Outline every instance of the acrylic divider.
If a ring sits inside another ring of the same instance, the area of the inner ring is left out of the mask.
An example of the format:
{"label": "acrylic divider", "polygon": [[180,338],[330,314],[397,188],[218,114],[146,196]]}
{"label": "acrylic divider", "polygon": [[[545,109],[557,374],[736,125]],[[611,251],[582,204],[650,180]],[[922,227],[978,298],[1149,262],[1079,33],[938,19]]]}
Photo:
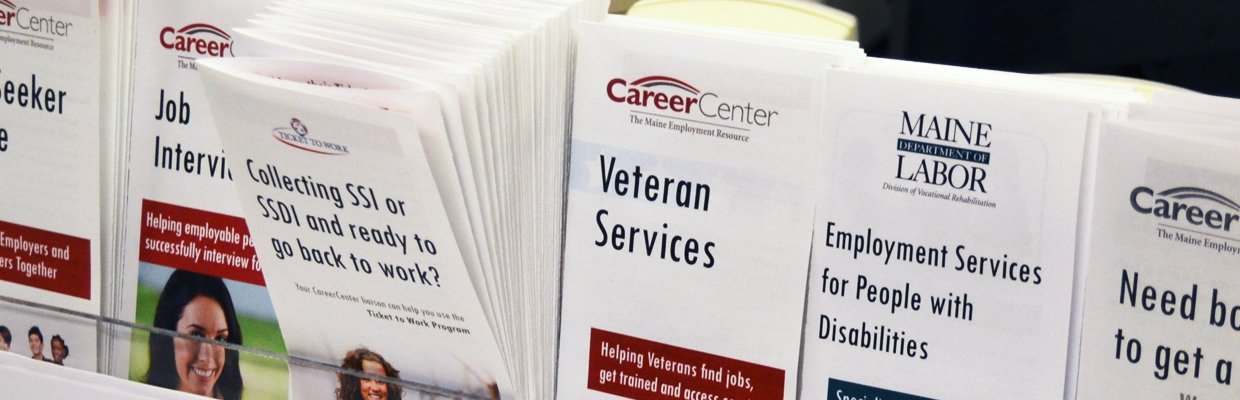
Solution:
{"label": "acrylic divider", "polygon": [[[216,346],[226,350],[267,359],[284,365],[310,368],[330,373],[397,385],[422,397],[439,399],[482,400],[496,400],[489,397],[455,391],[428,384],[374,374],[307,359],[184,333],[86,313],[0,295],[0,317],[10,314],[23,314],[46,320],[55,320],[57,324],[84,327],[94,325],[99,333],[97,360],[98,366],[105,366],[111,358],[104,354],[110,351],[107,345],[112,337],[131,338],[134,334],[159,335],[191,342],[198,345]],[[47,357],[52,355],[50,339],[44,339]],[[26,331],[11,331],[15,343]],[[288,385],[287,379],[279,384]],[[0,396],[5,391],[0,387]]]}

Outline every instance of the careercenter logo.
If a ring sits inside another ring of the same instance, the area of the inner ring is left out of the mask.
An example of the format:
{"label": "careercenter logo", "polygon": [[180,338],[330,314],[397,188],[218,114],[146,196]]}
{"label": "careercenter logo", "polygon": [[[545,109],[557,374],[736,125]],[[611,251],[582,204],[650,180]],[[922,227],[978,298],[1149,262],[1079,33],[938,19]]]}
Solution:
{"label": "careercenter logo", "polygon": [[309,129],[303,122],[296,118],[292,118],[288,127],[282,127],[274,128],[272,133],[275,138],[281,142],[290,146],[303,150],[319,154],[332,155],[342,155],[349,154],[347,146],[322,141],[308,137]]}
{"label": "careercenter logo", "polygon": [[0,0],[0,28],[16,27],[24,32],[13,32],[41,39],[52,40],[56,37],[64,37],[68,36],[73,23],[57,20],[52,14],[41,14],[24,7],[19,7],[10,0]]}
{"label": "careercenter logo", "polygon": [[1200,188],[1184,186],[1165,190],[1157,193],[1151,187],[1135,187],[1129,194],[1129,202],[1134,211],[1158,219],[1157,238],[1192,245],[1235,256],[1240,255],[1240,239],[1229,233],[1235,228],[1240,227],[1240,204],[1216,192]]}
{"label": "careercenter logo", "polygon": [[1184,221],[1194,226],[1203,226],[1217,231],[1231,232],[1234,227],[1240,227],[1240,204],[1216,192],[1196,187],[1178,187],[1155,193],[1153,189],[1146,187],[1137,187],[1130,192],[1130,204],[1135,211],[1169,221]]}
{"label": "careercenter logo", "polygon": [[164,27],[159,34],[159,40],[162,47],[179,52],[202,56],[221,57],[233,55],[231,35],[219,28],[208,24],[200,23],[186,25],[182,28]]}
{"label": "careercenter logo", "polygon": [[[644,108],[662,111],[669,111],[683,117],[691,116],[707,118],[703,120],[689,120],[693,122],[712,123],[743,123],[742,127],[750,125],[770,127],[779,112],[756,107],[749,102],[745,103],[722,101],[716,93],[702,91],[690,84],[676,78],[664,76],[647,76],[631,82],[618,78],[610,80],[606,86],[607,97],[614,102]],[[674,116],[661,115],[665,117],[678,118]],[[745,130],[739,127],[725,126]]]}

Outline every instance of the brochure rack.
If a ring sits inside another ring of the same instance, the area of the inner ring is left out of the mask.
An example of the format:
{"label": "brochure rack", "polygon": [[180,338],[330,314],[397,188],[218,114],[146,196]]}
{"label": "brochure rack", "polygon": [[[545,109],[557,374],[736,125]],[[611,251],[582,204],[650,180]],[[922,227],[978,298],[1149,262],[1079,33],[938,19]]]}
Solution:
{"label": "brochure rack", "polygon": [[[53,306],[0,295],[0,309],[41,315],[50,320],[55,320],[62,324],[86,326],[95,325],[100,333],[100,344],[106,344],[113,338],[135,338],[139,340],[152,335],[160,335],[210,346],[217,346],[233,353],[231,357],[260,357],[281,365],[286,370],[291,365],[315,369],[334,374],[398,385],[411,394],[416,393],[419,398],[477,400],[492,400],[487,397],[455,391],[424,383],[386,377],[279,353],[181,333],[174,331],[75,311]],[[185,398],[182,393],[150,387],[155,390],[142,389],[140,394],[158,398]],[[71,379],[77,382],[86,382],[94,379],[89,377],[95,373],[65,367],[63,376],[76,376],[82,379]],[[114,392],[130,386],[117,386],[112,382],[103,382],[98,387],[102,394],[106,391]],[[10,374],[0,374],[0,387],[10,387],[8,380],[19,378]],[[24,353],[21,347],[16,344],[9,350],[19,356]],[[263,389],[252,382],[246,382],[247,390]],[[125,375],[127,371],[104,371],[116,375]],[[101,369],[106,368],[107,360],[99,360]],[[97,397],[90,393],[81,393],[82,397]],[[92,386],[86,383],[87,390]],[[77,356],[70,352],[70,357]],[[280,383],[287,385],[287,380]],[[14,335],[21,336],[21,332]]]}

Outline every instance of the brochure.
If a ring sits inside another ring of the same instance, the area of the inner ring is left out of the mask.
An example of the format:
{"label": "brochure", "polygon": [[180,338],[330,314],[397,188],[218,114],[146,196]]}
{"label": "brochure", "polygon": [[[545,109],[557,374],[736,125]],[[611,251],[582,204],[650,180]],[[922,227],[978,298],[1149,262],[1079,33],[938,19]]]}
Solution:
{"label": "brochure", "polygon": [[1233,365],[1240,357],[1235,339],[1240,327],[1240,275],[1235,268],[1240,252],[1240,177],[1239,148],[1235,143],[1236,125],[1230,127],[1231,138],[1225,139],[1198,134],[1202,129],[1187,125],[1171,127],[1135,122],[1106,124],[1101,132],[1097,158],[1097,175],[1092,192],[1091,232],[1086,246],[1087,278],[1078,398],[1231,398],[1237,395]]}
{"label": "brochure", "polygon": [[[319,62],[314,70],[327,63],[381,72],[405,81],[394,87],[419,86],[419,99],[429,95],[437,101],[442,126],[435,128],[431,108],[397,109],[390,103],[378,103],[342,92],[322,95],[383,108],[402,114],[411,114],[455,240],[478,301],[502,351],[500,353],[520,397],[545,399],[554,395],[560,283],[568,109],[577,26],[580,21],[602,19],[606,1],[521,1],[516,3],[363,1],[347,3],[313,0],[277,3],[238,30],[237,47],[256,57]],[[334,85],[361,77],[322,70],[295,80],[287,74],[312,72],[291,67],[259,75],[285,77],[286,81]]]}
{"label": "brochure", "polygon": [[588,399],[629,398],[633,399],[714,398],[796,399],[805,281],[813,217],[813,179],[825,87],[822,73],[843,58],[829,54],[615,25],[587,24],[582,28],[573,109],[573,134],[569,181],[557,398]]}
{"label": "brochure", "polygon": [[801,392],[806,399],[845,396],[852,398],[915,399],[995,398],[1060,399],[1070,387],[1074,267],[1078,199],[1086,141],[1093,121],[1103,112],[1101,105],[1009,89],[998,90],[924,76],[861,71],[829,71],[821,163],[816,174],[819,189],[807,300]]}
{"label": "brochure", "polygon": [[[117,264],[120,279],[112,289],[120,299],[118,317],[138,324],[212,338],[265,351],[285,353],[282,335],[233,183],[240,164],[223,151],[209,105],[199,77],[199,60],[234,56],[233,28],[262,9],[264,2],[243,1],[185,2],[165,0],[138,1],[132,41],[135,51],[129,121],[127,174],[121,263]],[[227,399],[278,399],[287,397],[288,367],[281,361],[244,352],[222,351],[222,359],[177,358],[175,348],[191,342],[135,329],[130,334],[116,335],[110,344],[110,374],[171,389]],[[224,314],[226,335],[194,331],[193,326],[207,326],[195,319],[211,313],[188,313],[200,298],[209,299],[208,306],[199,310]],[[197,370],[204,378],[192,375]]]}
{"label": "brochure", "polygon": [[[0,0],[0,111],[0,187],[5,189],[0,198],[0,296],[98,316],[101,307],[100,134],[100,18],[98,2],[82,0],[29,1],[25,0]],[[97,329],[94,323],[0,302],[0,349],[35,359],[92,371],[96,370]]]}
{"label": "brochure", "polygon": [[[223,60],[199,61],[226,153],[241,160],[234,181],[254,240],[290,356],[488,398],[517,398],[514,388],[458,247],[414,122],[411,115],[326,96],[314,90],[319,83],[350,91],[383,90],[387,87],[365,85],[365,70],[310,79],[294,71],[288,76],[265,76],[241,69]],[[291,399],[329,399],[352,392],[399,397],[403,386],[387,383],[374,386],[357,378],[291,365]],[[304,89],[291,88],[280,79],[299,81]]]}

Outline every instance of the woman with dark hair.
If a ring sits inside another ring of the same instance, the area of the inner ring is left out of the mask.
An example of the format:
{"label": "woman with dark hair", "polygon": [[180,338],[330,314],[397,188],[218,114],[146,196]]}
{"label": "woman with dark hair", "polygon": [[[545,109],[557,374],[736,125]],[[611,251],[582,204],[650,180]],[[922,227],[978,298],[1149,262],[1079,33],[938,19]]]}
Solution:
{"label": "woman with dark hair", "polygon": [[[243,384],[239,368],[237,351],[197,341],[153,333],[150,337],[149,346],[150,363],[146,379],[148,384],[225,400],[238,400],[241,396]],[[229,292],[222,279],[188,271],[176,270],[169,278],[157,303],[153,326],[192,336],[242,345],[242,335]]]}
{"label": "woman with dark hair", "polygon": [[6,326],[0,325],[0,351],[9,351],[12,340],[11,332],[9,330]]}
{"label": "woman with dark hair", "polygon": [[[383,400],[394,399],[398,400],[402,398],[402,387],[398,385],[346,374],[337,374],[340,386],[335,392],[337,400]],[[363,347],[348,352],[342,363],[342,368],[360,371],[395,379],[399,379],[399,372],[381,356]]]}
{"label": "woman with dark hair", "polygon": [[52,349],[52,363],[63,366],[64,364],[64,358],[69,357],[69,349],[64,340],[60,335],[54,335],[50,341]]}

